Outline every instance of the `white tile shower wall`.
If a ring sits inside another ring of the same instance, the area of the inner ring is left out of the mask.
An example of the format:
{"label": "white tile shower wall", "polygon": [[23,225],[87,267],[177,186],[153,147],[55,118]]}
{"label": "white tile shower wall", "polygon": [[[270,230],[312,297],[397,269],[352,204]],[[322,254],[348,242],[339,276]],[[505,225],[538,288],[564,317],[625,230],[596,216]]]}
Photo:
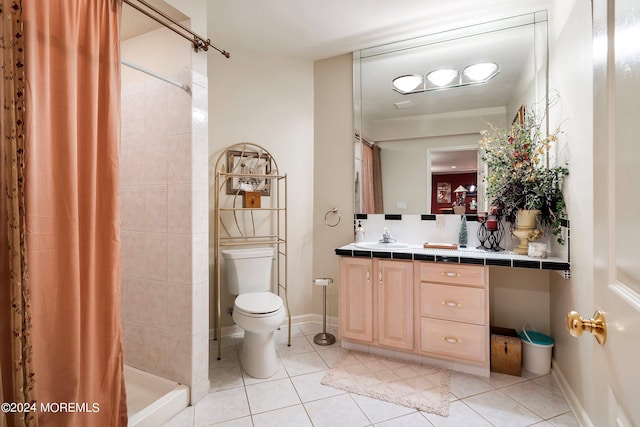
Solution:
{"label": "white tile shower wall", "polygon": [[[156,79],[123,86],[122,98],[121,195],[121,226],[123,267],[122,288],[122,309],[126,363],[138,368],[208,392],[208,225],[207,172],[208,146],[206,137],[207,99],[206,77],[194,72],[186,72],[172,78],[190,85],[190,93]],[[192,390],[192,401],[197,401],[199,397]]]}

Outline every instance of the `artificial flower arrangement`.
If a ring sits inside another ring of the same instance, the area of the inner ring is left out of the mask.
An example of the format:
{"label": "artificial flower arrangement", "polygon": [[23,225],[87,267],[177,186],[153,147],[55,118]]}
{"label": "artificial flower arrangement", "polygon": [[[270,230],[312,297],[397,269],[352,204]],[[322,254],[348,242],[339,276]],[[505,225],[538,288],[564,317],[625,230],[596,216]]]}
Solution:
{"label": "artificial flower arrangement", "polygon": [[487,185],[487,197],[491,204],[499,209],[503,217],[515,228],[518,210],[539,210],[538,220],[541,226],[549,230],[560,244],[564,244],[561,229],[560,220],[566,217],[566,206],[562,190],[563,178],[569,174],[567,165],[552,167],[547,166],[547,154],[551,145],[556,142],[560,129],[556,129],[553,133],[543,136],[541,132],[541,124],[532,112],[526,112],[520,121],[515,121],[510,129],[499,129],[488,123],[488,129],[481,131],[481,156],[488,166]]}

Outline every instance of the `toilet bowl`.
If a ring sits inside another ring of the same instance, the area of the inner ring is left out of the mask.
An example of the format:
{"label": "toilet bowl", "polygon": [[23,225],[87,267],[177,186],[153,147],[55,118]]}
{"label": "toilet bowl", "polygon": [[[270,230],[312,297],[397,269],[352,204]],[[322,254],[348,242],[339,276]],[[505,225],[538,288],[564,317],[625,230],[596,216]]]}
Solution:
{"label": "toilet bowl", "polygon": [[265,248],[235,249],[223,250],[222,254],[225,259],[225,283],[228,291],[237,296],[235,300],[232,318],[236,325],[244,330],[244,338],[240,355],[241,366],[248,375],[257,378],[268,378],[274,375],[278,368],[278,360],[275,345],[274,333],[283,323],[286,317],[286,312],[283,301],[279,296],[271,292],[271,267],[273,262],[274,248]]}
{"label": "toilet bowl", "polygon": [[241,365],[247,374],[256,378],[268,378],[274,375],[278,368],[278,360],[275,345],[274,333],[282,324],[286,317],[283,301],[280,297],[270,292],[255,293],[239,295],[236,299],[233,312],[233,319],[237,326],[244,330],[244,338],[240,354]]}

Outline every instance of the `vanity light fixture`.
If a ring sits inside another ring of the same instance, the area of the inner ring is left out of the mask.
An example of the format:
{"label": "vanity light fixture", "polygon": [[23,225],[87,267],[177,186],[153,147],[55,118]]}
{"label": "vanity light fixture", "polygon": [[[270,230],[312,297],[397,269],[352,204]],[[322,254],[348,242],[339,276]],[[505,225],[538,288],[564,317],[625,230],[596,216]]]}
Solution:
{"label": "vanity light fixture", "polygon": [[416,74],[400,76],[392,80],[393,90],[403,95],[474,85],[484,84],[500,73],[500,68],[497,63],[489,62],[484,62],[470,65],[465,67],[462,73],[454,69],[442,69],[434,70],[424,75],[416,75]]}
{"label": "vanity light fixture", "polygon": [[421,91],[421,85],[423,87],[424,77],[419,75],[404,75],[396,78],[391,82],[395,90],[403,94]]}

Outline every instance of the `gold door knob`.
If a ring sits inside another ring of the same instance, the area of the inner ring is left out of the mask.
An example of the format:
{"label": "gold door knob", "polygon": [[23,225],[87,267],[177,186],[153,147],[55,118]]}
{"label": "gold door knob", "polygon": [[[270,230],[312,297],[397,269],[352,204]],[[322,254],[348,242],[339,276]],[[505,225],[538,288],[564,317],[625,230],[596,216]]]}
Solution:
{"label": "gold door knob", "polygon": [[566,322],[567,328],[572,336],[577,337],[581,336],[584,331],[590,332],[593,334],[600,345],[604,345],[606,338],[606,323],[604,315],[601,311],[596,311],[593,318],[586,320],[581,317],[576,311],[572,311],[567,314],[567,318]]}

